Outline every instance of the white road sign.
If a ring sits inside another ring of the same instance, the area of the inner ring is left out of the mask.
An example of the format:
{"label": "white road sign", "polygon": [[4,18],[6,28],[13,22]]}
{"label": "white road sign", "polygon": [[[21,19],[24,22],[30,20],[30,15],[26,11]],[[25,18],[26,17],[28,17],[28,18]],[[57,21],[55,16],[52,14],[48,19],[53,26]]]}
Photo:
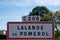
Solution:
{"label": "white road sign", "polygon": [[25,22],[40,22],[40,16],[22,16],[22,21]]}
{"label": "white road sign", "polygon": [[46,38],[50,39],[48,38],[53,39],[54,37],[54,26],[53,22],[8,22],[8,27],[7,25],[8,31],[8,38],[42,38],[45,39],[43,38],[47,39]]}

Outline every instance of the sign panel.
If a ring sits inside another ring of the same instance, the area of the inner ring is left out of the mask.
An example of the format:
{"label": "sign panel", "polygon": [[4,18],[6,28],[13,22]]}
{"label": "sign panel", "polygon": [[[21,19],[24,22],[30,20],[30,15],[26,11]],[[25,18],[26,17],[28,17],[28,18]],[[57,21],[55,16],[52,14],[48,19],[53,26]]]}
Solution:
{"label": "sign panel", "polygon": [[52,22],[8,22],[7,28],[8,30],[8,35],[7,33],[8,39],[8,40],[12,39],[19,40],[28,40],[26,39],[31,40],[43,40],[41,39],[46,40],[44,39],[49,40],[54,40],[54,23]]}
{"label": "sign panel", "polygon": [[25,22],[40,22],[40,16],[22,16],[22,21]]}

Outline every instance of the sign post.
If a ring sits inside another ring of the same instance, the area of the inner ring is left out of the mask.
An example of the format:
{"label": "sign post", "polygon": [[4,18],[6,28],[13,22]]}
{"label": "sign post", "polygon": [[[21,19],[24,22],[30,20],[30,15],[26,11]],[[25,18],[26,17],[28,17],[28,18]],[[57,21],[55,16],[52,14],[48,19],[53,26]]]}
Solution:
{"label": "sign post", "polygon": [[8,32],[7,37],[8,37],[7,40],[54,40],[54,23],[52,22],[8,22],[7,25],[7,34]]}

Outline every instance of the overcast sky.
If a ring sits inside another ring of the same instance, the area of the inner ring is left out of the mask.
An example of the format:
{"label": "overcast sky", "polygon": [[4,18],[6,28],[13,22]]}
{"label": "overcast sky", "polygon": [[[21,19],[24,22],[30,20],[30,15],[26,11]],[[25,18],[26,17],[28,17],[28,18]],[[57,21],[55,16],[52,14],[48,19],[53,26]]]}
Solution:
{"label": "overcast sky", "polygon": [[57,11],[60,10],[60,0],[0,0],[0,30],[7,30],[7,22],[10,21],[21,21],[21,17],[24,15],[28,15],[29,13],[34,7],[39,6],[46,6],[49,10],[53,11]]}

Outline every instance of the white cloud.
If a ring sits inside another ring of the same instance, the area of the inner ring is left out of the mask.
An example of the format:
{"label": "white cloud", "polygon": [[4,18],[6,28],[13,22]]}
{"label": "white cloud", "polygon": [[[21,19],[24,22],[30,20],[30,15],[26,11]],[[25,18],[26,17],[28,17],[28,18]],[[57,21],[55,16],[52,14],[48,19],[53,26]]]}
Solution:
{"label": "white cloud", "polygon": [[1,1],[0,4],[1,6],[1,4],[4,5],[17,6],[26,6],[39,5],[56,5],[56,6],[60,5],[60,0],[3,0],[5,1]]}
{"label": "white cloud", "polygon": [[5,5],[16,6],[30,6],[32,1],[33,0],[29,1],[31,0],[8,0],[0,2],[0,4]]}
{"label": "white cloud", "polygon": [[41,5],[56,5],[54,6],[60,5],[60,0],[36,0],[36,4]]}

